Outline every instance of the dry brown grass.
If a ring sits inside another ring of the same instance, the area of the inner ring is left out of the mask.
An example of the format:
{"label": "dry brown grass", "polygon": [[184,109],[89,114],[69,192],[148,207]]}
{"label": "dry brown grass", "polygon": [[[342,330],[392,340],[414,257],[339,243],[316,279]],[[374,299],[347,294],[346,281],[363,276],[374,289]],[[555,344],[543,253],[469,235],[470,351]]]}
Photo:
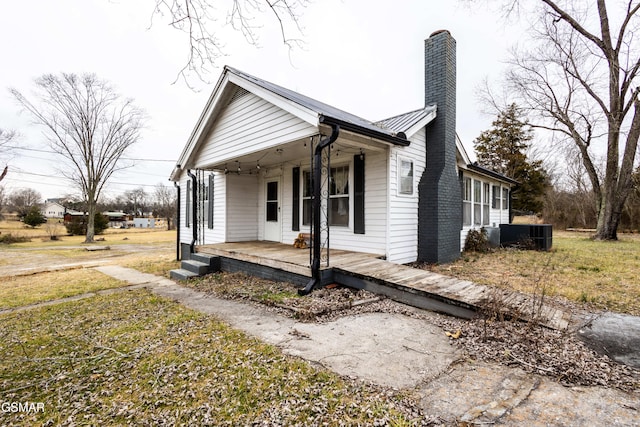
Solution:
{"label": "dry brown grass", "polygon": [[84,293],[124,286],[126,283],[91,269],[75,269],[73,270],[39,273],[31,275],[8,277],[3,277],[0,283],[0,310],[18,307],[82,294]]}
{"label": "dry brown grass", "polygon": [[640,268],[640,236],[631,234],[621,235],[618,242],[597,242],[590,239],[588,234],[580,233],[554,232],[553,249],[549,252],[525,251],[510,249],[501,249],[487,254],[465,253],[461,259],[451,264],[429,267],[435,271],[455,276],[483,284],[509,288],[532,293],[537,286],[544,285],[547,292],[551,295],[559,296],[600,309],[607,309],[636,315],[640,315],[640,279],[638,275]]}

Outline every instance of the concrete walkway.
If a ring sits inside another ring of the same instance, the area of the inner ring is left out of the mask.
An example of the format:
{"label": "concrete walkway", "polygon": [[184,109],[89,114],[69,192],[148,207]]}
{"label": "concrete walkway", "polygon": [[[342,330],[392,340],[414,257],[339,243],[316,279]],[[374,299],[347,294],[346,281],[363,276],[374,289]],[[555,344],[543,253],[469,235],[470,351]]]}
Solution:
{"label": "concrete walkway", "polygon": [[553,425],[634,426],[640,423],[640,394],[598,387],[565,387],[546,378],[530,374],[518,369],[460,359],[460,355],[441,329],[426,320],[418,320],[397,314],[377,313],[344,317],[334,322],[323,324],[303,323],[275,314],[257,306],[211,297],[180,285],[171,280],[116,266],[100,266],[97,270],[133,285],[147,287],[156,294],[173,299],[194,310],[213,315],[238,329],[280,348],[285,352],[325,366],[342,375],[364,379],[381,385],[415,390],[422,398],[421,405],[426,413],[439,416],[448,425],[463,422],[475,424],[545,426]]}

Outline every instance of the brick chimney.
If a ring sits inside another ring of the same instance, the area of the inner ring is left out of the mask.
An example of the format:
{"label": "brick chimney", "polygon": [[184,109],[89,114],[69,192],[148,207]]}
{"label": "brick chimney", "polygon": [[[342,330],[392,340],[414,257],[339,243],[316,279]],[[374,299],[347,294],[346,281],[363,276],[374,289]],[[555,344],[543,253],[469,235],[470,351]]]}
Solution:
{"label": "brick chimney", "polygon": [[462,224],[462,203],[461,186],[456,167],[456,43],[448,30],[441,30],[433,33],[425,42],[425,105],[435,104],[437,108],[437,115],[435,120],[427,126],[426,149],[426,169],[421,178],[418,188],[419,193],[418,232],[418,260],[433,263],[448,263],[460,257],[460,232]]}

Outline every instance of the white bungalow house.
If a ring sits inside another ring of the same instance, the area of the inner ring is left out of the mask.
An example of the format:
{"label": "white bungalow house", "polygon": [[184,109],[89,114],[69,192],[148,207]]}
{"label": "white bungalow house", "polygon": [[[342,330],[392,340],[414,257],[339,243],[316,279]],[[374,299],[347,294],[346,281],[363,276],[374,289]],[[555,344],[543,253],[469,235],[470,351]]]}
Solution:
{"label": "white bungalow house", "polygon": [[[376,254],[394,263],[421,261],[436,263],[449,262],[459,258],[468,229],[490,227],[509,222],[509,194],[516,181],[471,163],[455,132],[456,116],[455,41],[447,31],[438,31],[425,40],[425,107],[378,122],[369,121],[230,67],[225,67],[171,175],[171,180],[180,185],[179,238],[184,256],[198,245],[259,240],[292,244],[300,233],[311,233],[314,245]],[[367,102],[376,102],[374,94]],[[314,263],[318,261],[314,247]]]}
{"label": "white bungalow house", "polygon": [[65,207],[56,201],[46,200],[41,210],[42,214],[47,218],[58,218],[62,219],[66,211],[67,211]]}

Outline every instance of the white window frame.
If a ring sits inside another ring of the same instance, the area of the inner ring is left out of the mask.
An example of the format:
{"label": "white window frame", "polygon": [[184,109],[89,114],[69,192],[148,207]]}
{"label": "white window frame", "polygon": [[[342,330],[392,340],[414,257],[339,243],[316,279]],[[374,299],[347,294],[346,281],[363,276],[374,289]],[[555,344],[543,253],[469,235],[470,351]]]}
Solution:
{"label": "white window frame", "polygon": [[[413,196],[415,189],[415,164],[413,160],[402,156],[397,156],[397,194],[400,196]],[[410,166],[410,176],[403,176],[403,163],[408,163]],[[403,188],[403,180],[409,181],[410,177],[411,185],[410,189]]]}
{"label": "white window frame", "polygon": [[[336,170],[340,168],[347,168],[347,194],[329,194],[330,203],[331,205],[331,200],[336,200],[342,198],[347,200],[348,218],[346,224],[333,224],[330,211],[332,206],[326,206],[329,218],[328,219],[330,227],[342,227],[347,228],[351,226],[351,220],[353,209],[352,184],[352,175],[353,167],[351,163],[342,163],[337,165],[331,165],[331,170]],[[301,183],[300,190],[301,194],[300,198],[302,202],[300,207],[301,211],[301,224],[304,226],[311,226],[310,221],[306,221],[305,214],[305,202],[311,204],[312,196],[311,196],[313,189],[309,188],[309,194],[305,196],[305,191],[307,187],[307,183],[305,177],[308,176],[310,181],[312,178],[310,169],[304,169],[300,175]],[[326,197],[323,197],[323,204],[325,204]],[[330,179],[333,179],[330,172]],[[331,188],[331,181],[328,186]]]}
{"label": "white window frame", "polygon": [[509,208],[509,188],[503,187],[502,190],[502,210],[508,210]]}
{"label": "white window frame", "polygon": [[463,226],[471,227],[473,224],[473,203],[472,199],[473,195],[473,182],[472,178],[468,177],[463,177]]}
{"label": "white window frame", "polygon": [[482,193],[483,191],[482,198],[482,226],[488,226],[490,222],[490,203],[491,193],[490,195],[491,187],[488,182],[482,182]]}

